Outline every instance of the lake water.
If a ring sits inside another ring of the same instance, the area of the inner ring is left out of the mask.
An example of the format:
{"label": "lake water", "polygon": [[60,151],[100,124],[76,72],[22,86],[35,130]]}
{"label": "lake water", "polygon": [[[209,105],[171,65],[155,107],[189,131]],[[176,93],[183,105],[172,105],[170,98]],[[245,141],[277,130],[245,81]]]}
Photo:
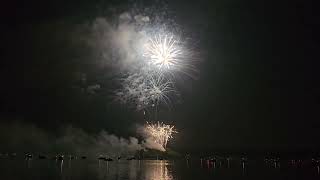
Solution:
{"label": "lake water", "polygon": [[0,180],[7,180],[19,179],[28,180],[100,180],[104,179],[115,180],[191,180],[214,179],[219,180],[234,179],[238,180],[243,179],[252,179],[256,180],[267,179],[273,180],[284,179],[288,179],[292,180],[297,179],[305,180],[314,179],[320,179],[317,168],[313,167],[304,168],[300,167],[294,167],[284,163],[279,167],[266,166],[263,161],[249,161],[247,165],[243,168],[239,162],[232,162],[229,167],[225,164],[212,166],[212,165],[204,163],[201,165],[200,160],[194,160],[188,163],[184,160],[173,161],[157,160],[134,160],[130,161],[124,160],[109,162],[94,160],[68,160],[60,161],[45,159],[42,160],[38,159],[29,160],[17,159],[0,159],[1,167]]}

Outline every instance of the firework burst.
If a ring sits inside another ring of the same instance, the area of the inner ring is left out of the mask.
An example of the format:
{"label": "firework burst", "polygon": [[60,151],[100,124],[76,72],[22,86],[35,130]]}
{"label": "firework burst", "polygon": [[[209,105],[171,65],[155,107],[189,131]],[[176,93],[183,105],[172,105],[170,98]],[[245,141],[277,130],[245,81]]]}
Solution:
{"label": "firework burst", "polygon": [[190,48],[188,48],[187,43],[183,41],[179,38],[171,33],[167,32],[168,33],[158,33],[155,35],[148,35],[146,40],[143,46],[143,51],[142,55],[144,58],[147,65],[143,68],[147,70],[148,73],[157,73],[169,75],[172,77],[178,72],[188,76],[196,80],[198,72],[196,66],[198,59],[196,53]]}
{"label": "firework burst", "polygon": [[122,23],[116,28],[111,31],[112,36],[111,42],[113,46],[107,46],[107,48],[116,47],[109,53],[112,60],[111,65],[115,64],[115,68],[119,66],[119,71],[114,72],[116,78],[119,83],[119,87],[113,90],[113,99],[122,104],[126,104],[138,110],[145,110],[151,107],[156,107],[159,105],[163,105],[171,109],[171,106],[179,95],[175,85],[176,81],[185,81],[185,75],[196,79],[197,74],[194,51],[188,45],[187,38],[182,38],[176,30],[172,31],[165,26],[157,23],[153,24],[148,17],[138,16],[132,16],[128,13],[123,13],[120,18]]}
{"label": "firework burst", "polygon": [[159,144],[164,148],[166,148],[168,142],[172,137],[173,139],[173,134],[178,132],[174,129],[174,126],[168,125],[158,121],[158,122],[153,124],[147,122],[145,126],[145,132],[153,138],[155,142]]}
{"label": "firework burst", "polygon": [[179,66],[181,56],[183,56],[183,53],[178,41],[172,36],[174,35],[159,35],[152,38],[149,38],[148,42],[145,45],[145,53],[142,55],[148,58],[150,60],[151,64],[155,65],[161,69],[169,69],[174,67],[175,66]]}

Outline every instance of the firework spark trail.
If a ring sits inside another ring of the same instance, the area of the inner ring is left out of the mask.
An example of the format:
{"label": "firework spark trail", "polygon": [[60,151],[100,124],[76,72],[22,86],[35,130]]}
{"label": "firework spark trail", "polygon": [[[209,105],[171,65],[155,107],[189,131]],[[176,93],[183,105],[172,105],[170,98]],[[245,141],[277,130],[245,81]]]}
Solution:
{"label": "firework spark trail", "polygon": [[173,138],[173,134],[178,132],[174,129],[174,126],[168,125],[158,121],[157,123],[152,124],[147,122],[145,126],[145,132],[153,138],[155,142],[159,144],[165,149],[169,140],[172,138]]}
{"label": "firework spark trail", "polygon": [[146,108],[150,106],[156,106],[160,104],[164,104],[167,105],[171,103],[170,94],[176,93],[172,81],[168,80],[161,76],[156,77],[152,75],[148,76],[141,74],[133,74],[124,79],[122,83],[121,88],[117,90],[115,94],[116,98],[115,100],[125,104],[129,103],[135,105],[137,110],[141,110]]}
{"label": "firework spark trail", "polygon": [[169,94],[172,93],[176,93],[176,91],[173,86],[173,83],[169,80],[167,80],[162,76],[158,77],[153,77],[150,79],[150,83],[148,86],[149,94],[150,94],[153,101],[157,104],[161,103],[170,104],[171,101],[170,100]]}

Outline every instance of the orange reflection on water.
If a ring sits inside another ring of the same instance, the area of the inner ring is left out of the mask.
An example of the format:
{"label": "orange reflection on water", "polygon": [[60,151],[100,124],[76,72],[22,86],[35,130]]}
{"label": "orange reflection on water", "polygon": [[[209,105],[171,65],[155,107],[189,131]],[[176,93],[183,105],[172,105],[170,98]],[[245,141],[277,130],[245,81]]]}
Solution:
{"label": "orange reflection on water", "polygon": [[157,160],[155,161],[149,161],[145,162],[145,179],[152,180],[173,180],[173,177],[171,171],[168,170],[168,167],[172,165],[167,161],[161,160]]}

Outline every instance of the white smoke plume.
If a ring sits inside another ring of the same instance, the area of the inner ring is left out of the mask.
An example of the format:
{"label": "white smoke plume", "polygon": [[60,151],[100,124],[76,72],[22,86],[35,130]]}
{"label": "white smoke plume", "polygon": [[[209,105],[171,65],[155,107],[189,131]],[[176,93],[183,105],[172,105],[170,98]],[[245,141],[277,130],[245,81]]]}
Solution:
{"label": "white smoke plume", "polygon": [[82,129],[69,126],[60,129],[60,133],[56,135],[34,125],[20,122],[15,122],[11,123],[0,123],[1,147],[3,151],[14,152],[20,152],[22,153],[27,152],[48,153],[52,154],[57,153],[70,154],[85,155],[96,156],[100,154],[107,155],[111,157],[134,155],[137,151],[141,150],[156,149],[154,150],[164,151],[163,147],[155,143],[146,137],[140,139],[133,137],[126,138],[117,136],[109,133],[103,130],[96,134],[90,134]]}
{"label": "white smoke plume", "polygon": [[99,133],[95,135],[90,135],[82,130],[83,129],[75,128],[69,126],[63,130],[64,132],[62,136],[57,140],[57,144],[64,147],[71,147],[69,148],[76,147],[74,149],[77,154],[85,153],[94,154],[103,154],[114,157],[119,156],[131,155],[140,150],[155,149],[153,150],[166,151],[163,147],[152,140],[152,138],[145,135],[143,135],[143,138],[140,142],[136,137],[131,137],[127,138],[119,137],[113,134],[111,134],[103,130]]}
{"label": "white smoke plume", "polygon": [[162,152],[166,151],[164,147],[160,144],[155,141],[154,137],[153,137],[148,133],[146,133],[145,128],[145,127],[140,125],[136,125],[137,133],[142,136],[144,140],[143,141],[142,143],[143,147],[150,149],[156,149],[154,150],[164,151]]}
{"label": "white smoke plume", "polygon": [[100,57],[96,57],[100,60],[100,65],[109,67],[119,73],[119,71],[123,73],[132,71],[137,70],[140,58],[138,58],[141,45],[146,39],[145,32],[139,30],[138,26],[146,25],[149,21],[149,17],[141,15],[136,16],[133,18],[131,14],[127,12],[125,12],[119,15],[118,19],[114,20],[108,20],[102,17],[96,18],[90,27],[89,26],[90,35],[83,35],[83,37],[89,37],[85,41],[89,46],[92,50],[94,54],[98,55]]}

